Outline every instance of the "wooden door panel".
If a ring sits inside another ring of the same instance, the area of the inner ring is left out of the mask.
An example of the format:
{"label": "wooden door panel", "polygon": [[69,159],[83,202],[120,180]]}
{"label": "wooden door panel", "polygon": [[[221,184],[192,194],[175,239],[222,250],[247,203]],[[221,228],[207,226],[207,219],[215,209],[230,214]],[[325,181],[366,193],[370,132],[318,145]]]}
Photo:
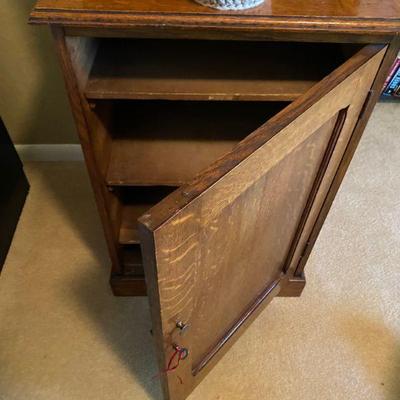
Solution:
{"label": "wooden door panel", "polygon": [[[199,288],[195,296],[200,300],[190,305],[194,308],[190,310],[173,310],[176,314],[172,318],[183,315],[192,321],[192,358],[195,372],[209,359],[209,353],[215,353],[214,349],[238,319],[240,320],[257,296],[267,289],[279,277],[291,243],[287,239],[294,235],[325,149],[335,123],[336,115],[327,122],[279,163],[222,210],[213,220],[200,227],[194,226],[191,242],[196,244],[192,251],[196,252],[195,278],[199,283],[193,282]],[[207,207],[199,202],[198,214],[209,214]],[[168,238],[163,236],[159,244],[162,248],[169,249]],[[210,269],[201,267],[210,264]],[[169,263],[168,259],[158,261]],[[200,222],[205,219],[200,217]]]}
{"label": "wooden door panel", "polygon": [[[368,46],[359,53],[243,141],[229,154],[217,162],[188,185],[179,189],[153,208],[140,219],[140,226],[147,284],[161,371],[165,369],[175,352],[174,344],[189,349],[189,354],[174,371],[161,374],[165,397],[175,400],[184,399],[193,389],[268,301],[279,292],[280,283],[307,236],[308,220],[316,215],[345,148],[384,54],[383,46]],[[176,325],[180,321],[190,325],[182,336]]]}
{"label": "wooden door panel", "polygon": [[353,97],[347,108],[342,110],[343,120],[343,128],[335,144],[326,155],[326,164],[322,166],[320,179],[316,184],[316,192],[310,197],[308,206],[303,215],[301,224],[298,230],[297,235],[294,241],[285,266],[286,273],[294,273],[300,276],[302,272],[298,268],[302,258],[310,242],[310,237],[319,214],[327,195],[345,151],[349,143],[359,116],[369,94],[369,89],[372,87],[371,76],[374,70],[374,66],[379,62],[378,67],[383,57],[377,56],[375,62],[371,62],[360,69],[359,78],[355,80],[352,89],[357,94]]}

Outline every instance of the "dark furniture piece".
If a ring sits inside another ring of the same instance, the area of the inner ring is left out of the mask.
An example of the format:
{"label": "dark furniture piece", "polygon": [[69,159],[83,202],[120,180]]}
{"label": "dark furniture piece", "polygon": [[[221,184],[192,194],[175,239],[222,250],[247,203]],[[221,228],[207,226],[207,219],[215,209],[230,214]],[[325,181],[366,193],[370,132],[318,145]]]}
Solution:
{"label": "dark furniture piece", "polygon": [[29,184],[23,170],[23,166],[16,152],[13,144],[8,134],[5,125],[0,117],[0,175],[2,183],[2,187],[0,191],[0,219],[1,223],[0,234],[0,273],[3,266],[12,241],[17,224],[29,190]]}
{"label": "dark furniture piece", "polygon": [[[304,267],[306,262],[382,88],[387,71],[399,50],[400,4],[393,0],[350,1],[346,2],[273,0],[246,12],[221,12],[203,7],[189,0],[39,0],[31,15],[31,22],[51,25],[112,261],[111,284],[115,295],[149,295],[156,344],[165,398],[176,400],[185,398],[267,303],[275,296],[300,296],[305,284]],[[166,372],[165,367],[174,365],[182,357],[176,370]]]}

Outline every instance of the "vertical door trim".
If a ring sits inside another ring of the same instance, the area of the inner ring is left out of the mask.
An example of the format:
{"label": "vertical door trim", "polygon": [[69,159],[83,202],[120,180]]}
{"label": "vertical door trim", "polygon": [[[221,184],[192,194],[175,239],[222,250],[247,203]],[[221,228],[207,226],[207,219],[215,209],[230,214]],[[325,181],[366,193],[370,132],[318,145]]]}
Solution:
{"label": "vertical door trim", "polygon": [[287,273],[293,257],[304,231],[305,226],[309,217],[320,188],[324,177],[329,165],[336,146],[336,145],[346,121],[348,111],[348,107],[339,110],[333,132],[329,141],[319,168],[313,185],[310,192],[305,208],[301,217],[300,222],[291,246],[286,260],[284,264],[283,270],[285,274]]}

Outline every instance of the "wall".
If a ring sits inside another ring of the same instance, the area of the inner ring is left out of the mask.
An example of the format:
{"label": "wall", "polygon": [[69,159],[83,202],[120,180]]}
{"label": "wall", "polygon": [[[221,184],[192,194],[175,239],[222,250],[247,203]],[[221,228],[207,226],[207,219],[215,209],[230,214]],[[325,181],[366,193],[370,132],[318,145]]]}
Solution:
{"label": "wall", "polygon": [[64,86],[54,50],[51,36],[47,27],[31,26],[27,24],[29,13],[34,4],[34,0],[0,0],[0,113],[14,142],[18,144],[47,144],[78,143],[66,97]]}

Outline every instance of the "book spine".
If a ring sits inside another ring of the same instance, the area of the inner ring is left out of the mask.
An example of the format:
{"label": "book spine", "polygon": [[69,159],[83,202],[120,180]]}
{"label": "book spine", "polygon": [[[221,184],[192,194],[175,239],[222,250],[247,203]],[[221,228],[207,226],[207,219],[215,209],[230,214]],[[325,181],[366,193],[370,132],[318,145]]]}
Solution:
{"label": "book spine", "polygon": [[399,65],[398,65],[392,76],[392,77],[384,92],[384,94],[389,95],[393,95],[400,83],[400,70]]}
{"label": "book spine", "polygon": [[[396,88],[396,89],[393,93],[392,95],[395,97],[400,97],[400,80],[399,83]],[[400,70],[399,68],[398,73],[400,76]]]}
{"label": "book spine", "polygon": [[397,69],[400,64],[400,52],[397,58],[390,69],[389,73],[387,77],[383,86],[383,94],[386,91]]}

